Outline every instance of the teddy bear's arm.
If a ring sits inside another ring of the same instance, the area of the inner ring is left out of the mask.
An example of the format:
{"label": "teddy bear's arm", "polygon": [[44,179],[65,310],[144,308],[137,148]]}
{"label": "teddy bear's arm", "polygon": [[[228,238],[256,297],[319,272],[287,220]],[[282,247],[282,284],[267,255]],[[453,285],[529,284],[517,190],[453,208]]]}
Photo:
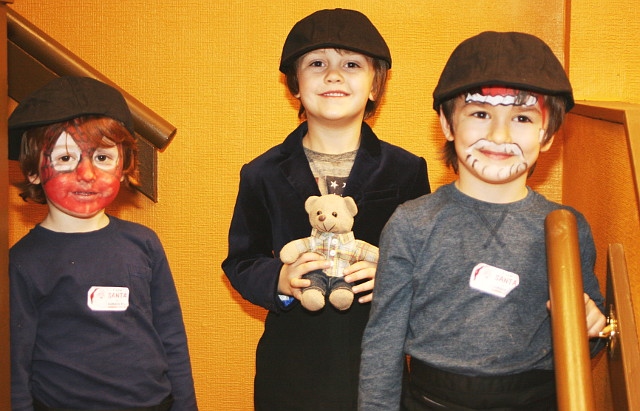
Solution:
{"label": "teddy bear's arm", "polygon": [[283,263],[287,264],[291,264],[296,261],[301,254],[311,251],[311,244],[310,237],[307,238],[297,239],[290,242],[285,245],[280,252],[280,258]]}
{"label": "teddy bear's arm", "polygon": [[377,264],[379,256],[379,251],[378,247],[361,240],[356,240],[356,245],[357,253],[355,253],[355,261],[353,262],[360,261],[367,261],[372,262]]}

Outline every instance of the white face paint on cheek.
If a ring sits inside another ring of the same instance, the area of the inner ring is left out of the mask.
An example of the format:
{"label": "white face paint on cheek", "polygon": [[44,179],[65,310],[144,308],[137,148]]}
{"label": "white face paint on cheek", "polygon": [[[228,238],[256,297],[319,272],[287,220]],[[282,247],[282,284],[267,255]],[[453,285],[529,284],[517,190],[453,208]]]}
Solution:
{"label": "white face paint on cheek", "polygon": [[465,150],[465,161],[469,167],[488,180],[493,181],[502,181],[527,170],[528,164],[520,147],[515,144],[497,144],[487,140],[479,140]]}

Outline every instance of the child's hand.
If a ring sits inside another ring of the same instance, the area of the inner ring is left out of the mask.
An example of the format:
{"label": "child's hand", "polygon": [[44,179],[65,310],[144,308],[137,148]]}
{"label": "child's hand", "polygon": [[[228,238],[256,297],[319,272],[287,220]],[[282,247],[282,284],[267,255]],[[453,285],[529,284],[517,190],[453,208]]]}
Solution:
{"label": "child's hand", "polygon": [[[586,318],[587,331],[589,338],[593,338],[598,337],[601,330],[605,327],[606,323],[606,319],[605,317],[592,299],[587,295],[589,294],[583,293],[584,298]],[[547,301],[547,308],[551,311],[551,306],[550,301]]]}
{"label": "child's hand", "polygon": [[[366,279],[369,280],[360,284],[353,286],[352,291],[356,294],[368,291],[372,291],[374,286],[377,264],[366,261],[359,261],[348,267],[344,271],[345,276],[344,278],[346,282],[351,283]],[[371,302],[372,298],[372,292],[358,298],[359,303],[364,303]]]}
{"label": "child's hand", "polygon": [[299,300],[302,294],[301,289],[311,285],[311,281],[300,277],[309,272],[317,270],[321,270],[329,267],[330,263],[322,256],[316,253],[310,253],[301,254],[297,260],[290,264],[284,264],[280,272],[278,286],[278,293],[291,296]]}
{"label": "child's hand", "polygon": [[592,299],[587,295],[589,294],[584,293],[584,297],[585,307],[587,326],[588,336],[591,338],[599,337],[599,332],[605,327],[606,323],[606,319],[605,317]]}

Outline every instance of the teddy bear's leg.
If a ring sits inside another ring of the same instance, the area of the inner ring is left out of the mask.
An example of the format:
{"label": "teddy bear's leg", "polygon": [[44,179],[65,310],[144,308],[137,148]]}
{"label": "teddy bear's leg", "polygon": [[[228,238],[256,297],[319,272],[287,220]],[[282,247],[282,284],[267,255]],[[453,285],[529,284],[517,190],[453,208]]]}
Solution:
{"label": "teddy bear's leg", "polygon": [[301,303],[304,308],[310,311],[317,311],[321,309],[325,306],[325,296],[327,284],[327,275],[320,270],[304,274],[302,277],[311,281],[311,285],[302,290]]}
{"label": "teddy bear's leg", "polygon": [[351,289],[351,285],[345,282],[343,278],[336,278],[331,280],[329,299],[330,303],[336,308],[341,311],[347,310],[351,306],[354,299],[354,295]]}
{"label": "teddy bear's leg", "polygon": [[329,294],[329,299],[332,305],[339,310],[343,311],[347,309],[351,306],[354,299],[354,295],[352,291],[345,289],[338,289]]}
{"label": "teddy bear's leg", "polygon": [[301,303],[303,307],[310,311],[317,311],[323,308],[325,304],[325,296],[324,292],[319,289],[315,288],[308,288],[303,290],[301,298]]}

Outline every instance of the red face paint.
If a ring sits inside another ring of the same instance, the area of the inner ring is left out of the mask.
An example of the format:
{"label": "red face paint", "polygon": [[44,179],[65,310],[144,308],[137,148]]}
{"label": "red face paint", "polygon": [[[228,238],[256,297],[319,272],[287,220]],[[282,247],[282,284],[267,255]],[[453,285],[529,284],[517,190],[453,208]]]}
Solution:
{"label": "red face paint", "polygon": [[119,146],[114,144],[105,147],[79,138],[77,142],[70,134],[63,132],[52,146],[44,150],[40,167],[40,179],[49,203],[67,214],[78,217],[89,217],[103,209],[113,201],[118,194],[122,177],[122,164]]}

